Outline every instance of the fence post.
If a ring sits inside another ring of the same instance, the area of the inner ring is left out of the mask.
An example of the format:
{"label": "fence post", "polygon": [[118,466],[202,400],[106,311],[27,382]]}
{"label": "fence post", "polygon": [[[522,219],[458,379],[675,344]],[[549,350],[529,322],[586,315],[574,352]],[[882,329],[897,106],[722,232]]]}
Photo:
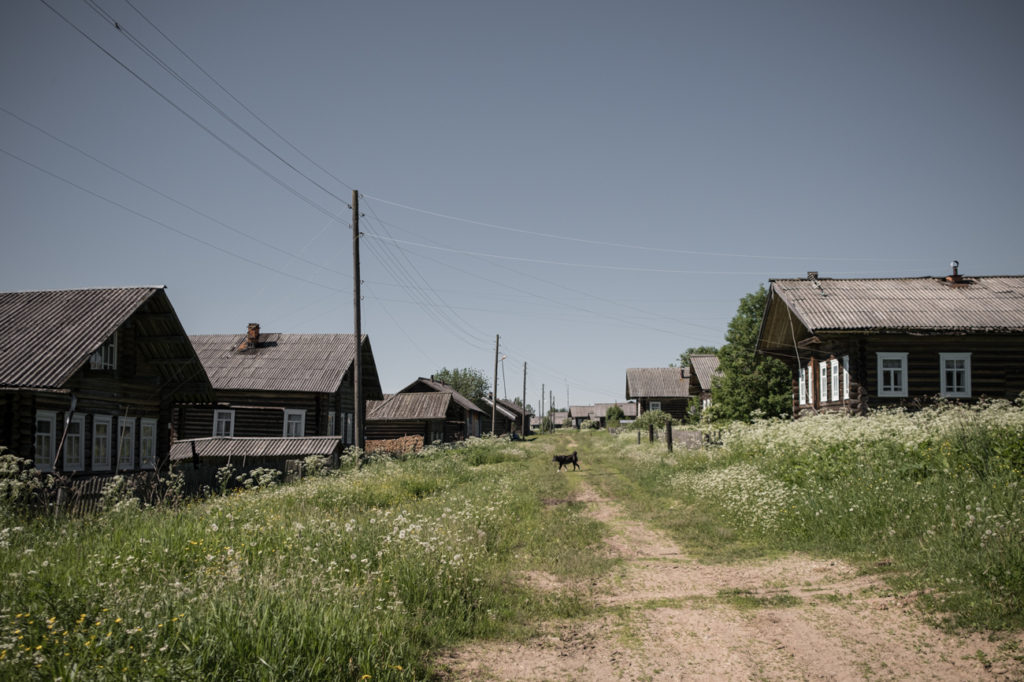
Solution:
{"label": "fence post", "polygon": [[641,434],[638,428],[637,433],[637,439],[638,445],[641,444]]}
{"label": "fence post", "polygon": [[673,442],[672,425],[670,421],[666,426],[666,436],[667,442],[668,452],[673,452]]}
{"label": "fence post", "polygon": [[652,443],[655,441],[655,434],[654,425],[650,423],[649,428],[649,442]]}

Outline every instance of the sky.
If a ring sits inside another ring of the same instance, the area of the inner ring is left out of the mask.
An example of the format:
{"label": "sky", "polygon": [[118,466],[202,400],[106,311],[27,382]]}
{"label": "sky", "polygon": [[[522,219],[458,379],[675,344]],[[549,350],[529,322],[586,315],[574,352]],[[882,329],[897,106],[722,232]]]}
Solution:
{"label": "sky", "polygon": [[351,333],[353,329],[352,195],[359,192],[363,332],[369,335],[384,392],[393,392],[444,367],[474,368],[493,378],[496,336],[500,336],[499,397],[521,397],[526,362],[527,402],[536,406],[544,389],[559,407],[624,400],[626,368],[669,366],[690,346],[720,346],[740,299],[776,278],[801,277],[813,269],[823,277],[944,276],[954,258],[965,275],[1024,275],[1024,2],[966,1],[522,1],[154,0],[4,0],[0,5],[0,291],[163,285],[187,333],[242,333],[254,321],[266,332]]}

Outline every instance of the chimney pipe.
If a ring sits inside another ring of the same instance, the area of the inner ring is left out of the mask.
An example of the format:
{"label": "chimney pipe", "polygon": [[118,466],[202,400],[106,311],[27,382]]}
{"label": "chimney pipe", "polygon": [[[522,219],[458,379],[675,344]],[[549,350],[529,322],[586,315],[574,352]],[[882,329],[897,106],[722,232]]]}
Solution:
{"label": "chimney pipe", "polygon": [[259,341],[260,333],[260,325],[257,323],[249,323],[247,328],[246,347],[250,349],[255,348]]}
{"label": "chimney pipe", "polygon": [[959,264],[957,260],[954,260],[949,264],[952,269],[952,275],[945,277],[946,281],[954,284],[963,282],[963,278],[958,272],[958,268]]}

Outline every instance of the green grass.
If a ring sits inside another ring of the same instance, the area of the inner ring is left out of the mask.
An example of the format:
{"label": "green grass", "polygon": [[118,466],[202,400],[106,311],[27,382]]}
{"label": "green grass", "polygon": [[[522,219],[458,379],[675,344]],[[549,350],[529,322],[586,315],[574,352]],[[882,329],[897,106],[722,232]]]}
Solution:
{"label": "green grass", "polygon": [[523,445],[490,442],[425,458],[370,465],[359,471],[213,499],[178,509],[132,510],[83,519],[17,521],[5,518],[0,559],[0,679],[291,679],[422,679],[431,676],[430,657],[439,649],[468,638],[514,636],[549,618],[581,616],[589,607],[571,594],[533,593],[513,579],[517,571],[535,569],[561,575],[590,576],[607,569],[610,561],[595,556],[603,528],[570,505],[547,506],[542,499],[568,497],[571,480],[551,475],[544,457],[530,456]]}

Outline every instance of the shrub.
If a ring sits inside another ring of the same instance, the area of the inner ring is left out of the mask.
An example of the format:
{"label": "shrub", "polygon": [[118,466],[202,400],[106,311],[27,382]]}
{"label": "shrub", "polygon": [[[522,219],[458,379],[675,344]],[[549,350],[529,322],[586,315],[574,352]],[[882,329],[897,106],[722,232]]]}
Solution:
{"label": "shrub", "polygon": [[638,429],[646,430],[652,425],[657,429],[664,428],[666,425],[675,421],[668,413],[660,410],[651,410],[644,413],[633,422],[633,428]]}
{"label": "shrub", "polygon": [[270,487],[277,484],[282,475],[282,471],[272,468],[259,467],[238,475],[236,479],[245,489],[261,488]]}
{"label": "shrub", "polygon": [[45,490],[48,481],[41,473],[36,470],[32,461],[17,456],[4,447],[0,446],[0,509],[8,510],[23,509],[32,503],[34,497]]}

